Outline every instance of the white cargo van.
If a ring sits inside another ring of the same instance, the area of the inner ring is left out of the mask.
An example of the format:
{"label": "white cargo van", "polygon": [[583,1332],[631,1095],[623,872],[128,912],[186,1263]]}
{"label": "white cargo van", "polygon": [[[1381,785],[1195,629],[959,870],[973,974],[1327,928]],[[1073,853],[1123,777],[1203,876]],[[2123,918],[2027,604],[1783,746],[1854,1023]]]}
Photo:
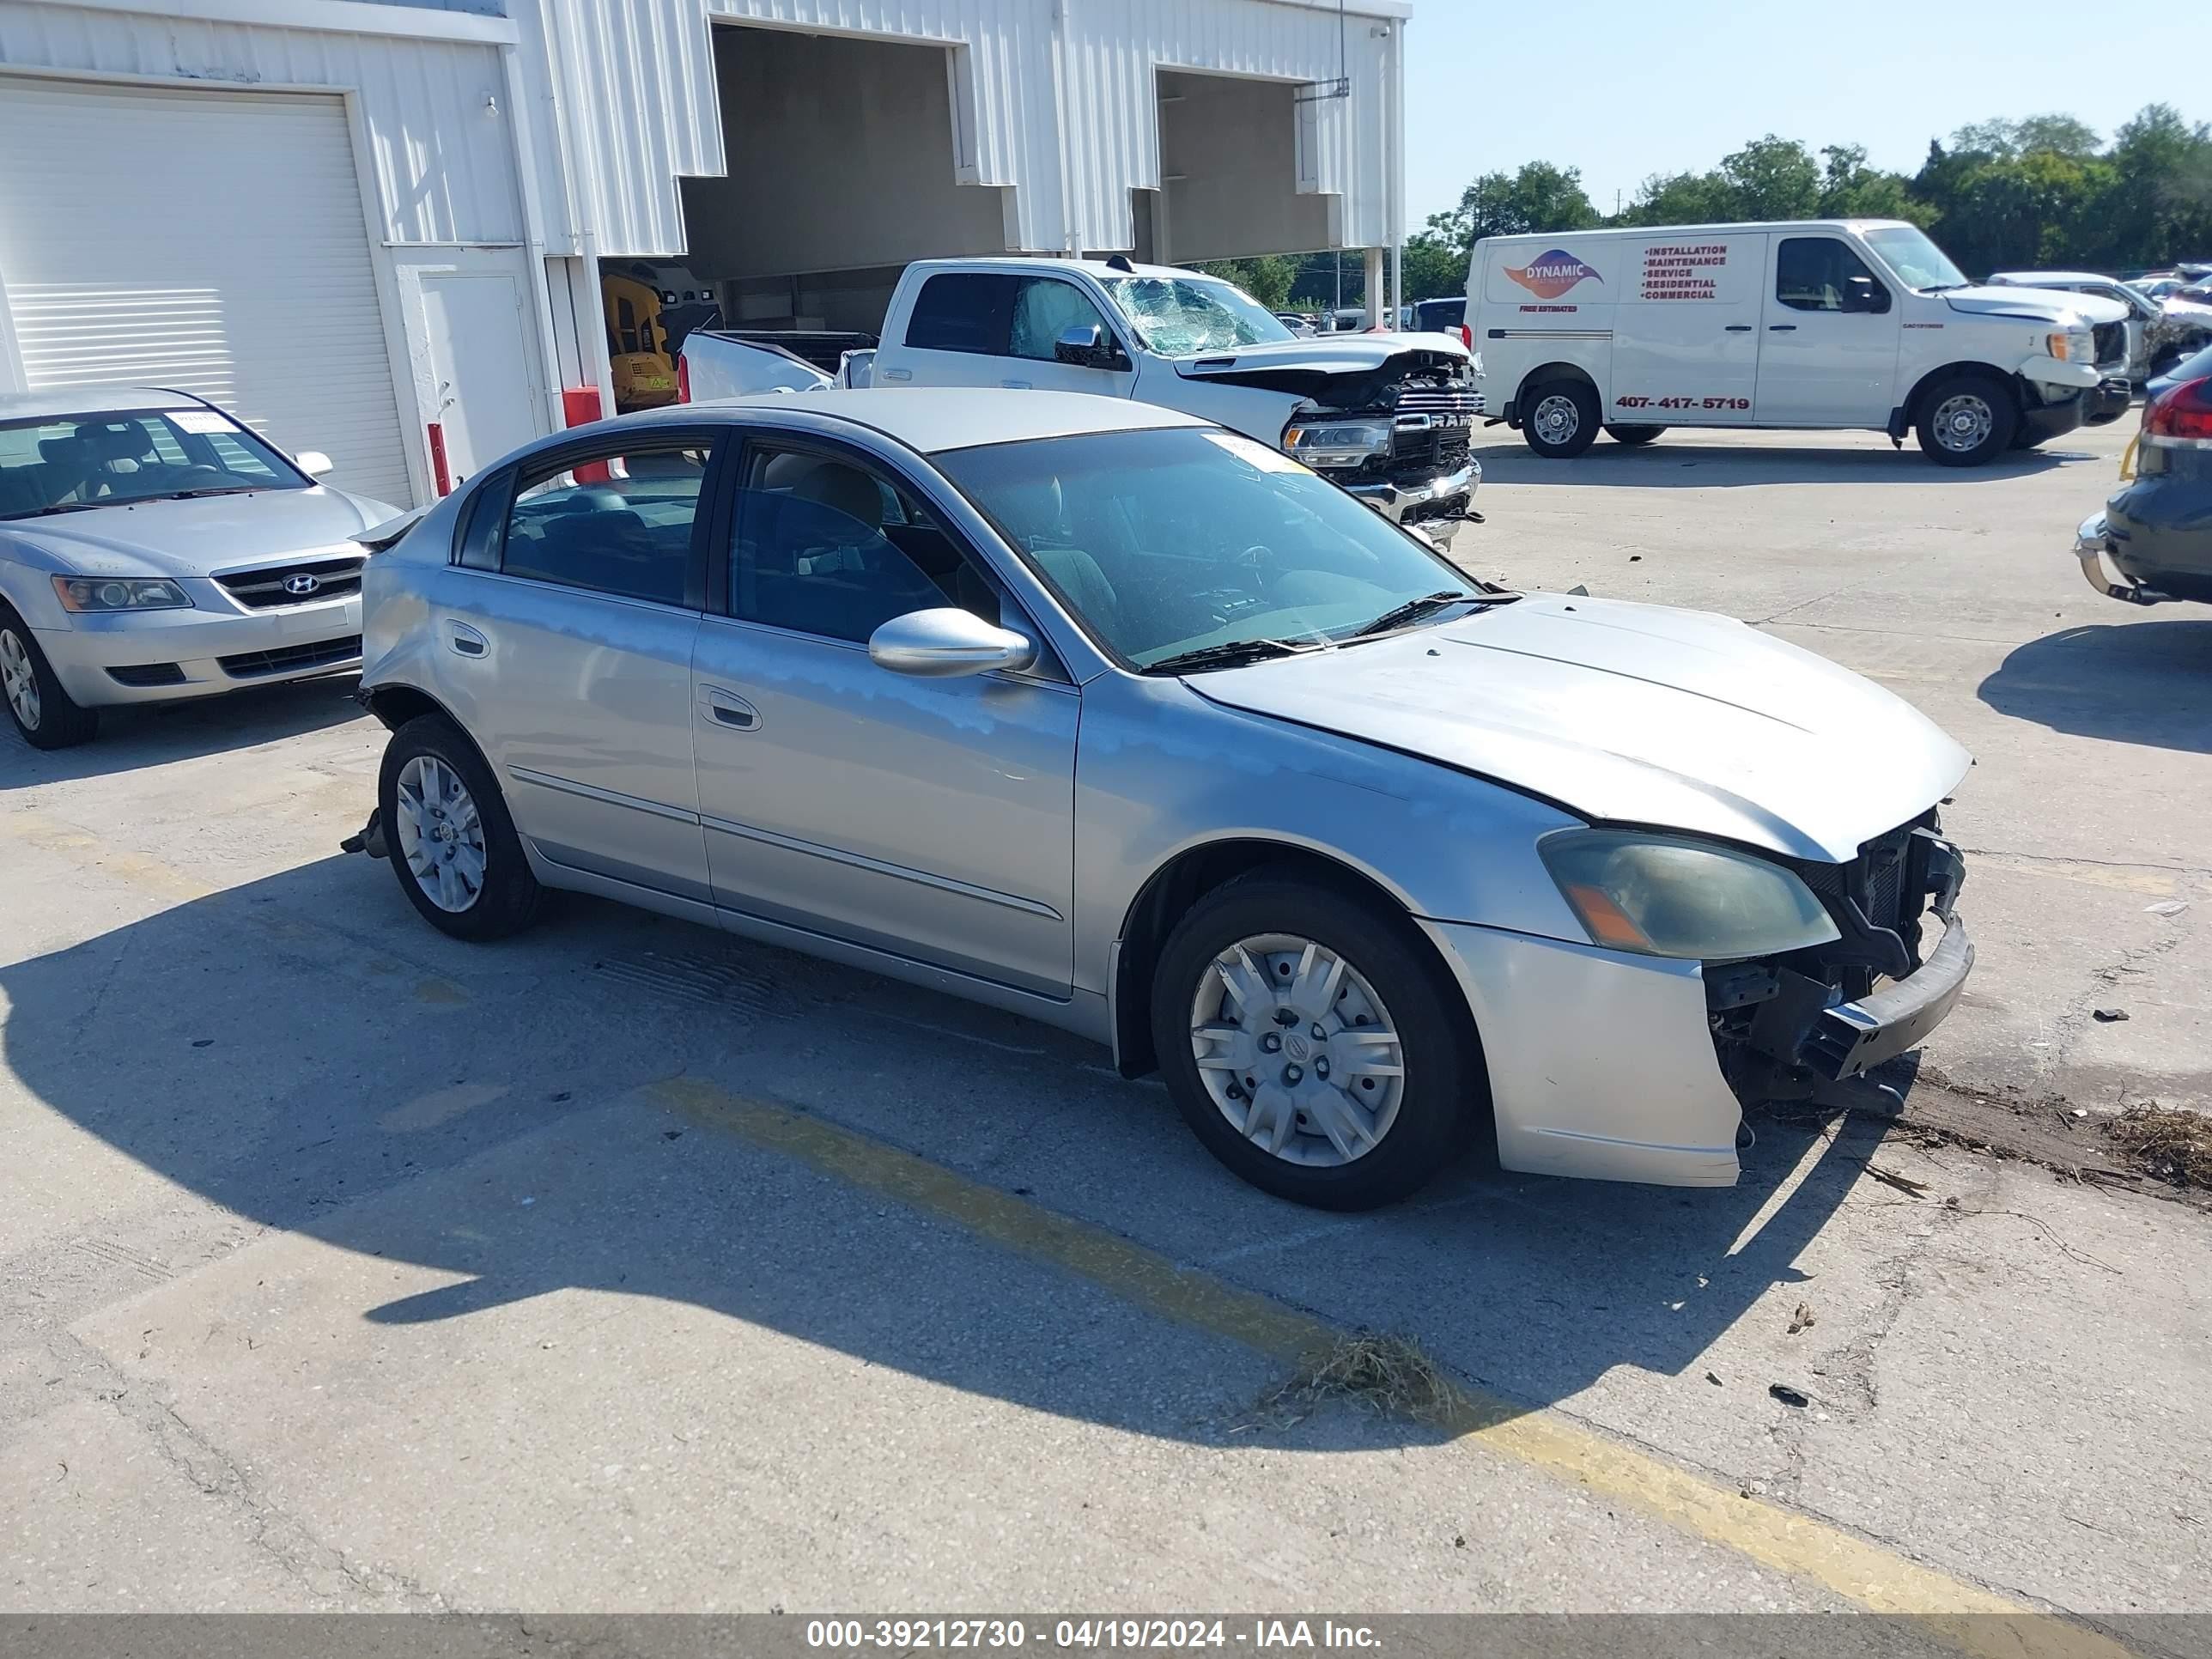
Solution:
{"label": "white cargo van", "polygon": [[1602,429],[1624,444],[1648,443],[1669,426],[1875,429],[1900,442],[1909,429],[1933,460],[1971,466],[2071,430],[2085,418],[2085,395],[2126,371],[2125,308],[2087,295],[1972,285],[1922,230],[1899,221],[1807,222],[1600,230],[1480,240],[1473,249],[1467,318],[1486,369],[1486,402],[1541,456],[1571,457],[1584,452]]}

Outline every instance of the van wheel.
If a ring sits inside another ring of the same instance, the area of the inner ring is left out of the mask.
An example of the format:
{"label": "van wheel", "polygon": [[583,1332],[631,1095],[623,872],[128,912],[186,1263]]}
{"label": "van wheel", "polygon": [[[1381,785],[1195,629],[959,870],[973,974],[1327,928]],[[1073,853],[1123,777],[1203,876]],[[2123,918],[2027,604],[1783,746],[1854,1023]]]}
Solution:
{"label": "van wheel", "polygon": [[434,713],[412,719],[392,734],[380,767],[378,802],[391,866],[410,902],[427,921],[453,937],[480,943],[520,931],[532,920],[541,893],[495,781],[473,746],[447,719]]}
{"label": "van wheel", "polygon": [[1654,442],[1666,429],[1663,426],[1608,424],[1603,429],[1615,442],[1630,447],[1640,447]]}
{"label": "van wheel", "polygon": [[1920,450],[1936,464],[1959,467],[1978,466],[2010,450],[2020,420],[2010,389],[1992,375],[1961,372],[1943,378],[1923,394],[1916,428]]}
{"label": "van wheel", "polygon": [[1481,1073],[1446,1000],[1447,993],[1407,923],[1339,890],[1279,867],[1255,871],[1211,892],[1188,913],[1164,945],[1150,992],[1156,1053],[1171,1097],[1200,1142],[1234,1173],[1267,1193],[1332,1210],[1365,1210],[1407,1196],[1449,1161]]}
{"label": "van wheel", "polygon": [[1523,438],[1534,453],[1549,459],[1570,459],[1582,454],[1593,444],[1600,430],[1600,411],[1595,390],[1584,380],[1555,380],[1536,386],[1522,399],[1522,427]]}

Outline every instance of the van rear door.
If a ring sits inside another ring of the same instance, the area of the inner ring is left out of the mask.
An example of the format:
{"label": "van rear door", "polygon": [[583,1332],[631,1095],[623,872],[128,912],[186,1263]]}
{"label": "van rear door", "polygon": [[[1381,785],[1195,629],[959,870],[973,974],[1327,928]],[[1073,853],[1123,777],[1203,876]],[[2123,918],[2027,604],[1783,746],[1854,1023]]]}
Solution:
{"label": "van rear door", "polygon": [[1745,425],[1754,419],[1760,342],[1759,312],[1768,238],[1763,234],[1680,234],[1615,243],[1620,252],[1611,394],[1602,416],[1608,424]]}

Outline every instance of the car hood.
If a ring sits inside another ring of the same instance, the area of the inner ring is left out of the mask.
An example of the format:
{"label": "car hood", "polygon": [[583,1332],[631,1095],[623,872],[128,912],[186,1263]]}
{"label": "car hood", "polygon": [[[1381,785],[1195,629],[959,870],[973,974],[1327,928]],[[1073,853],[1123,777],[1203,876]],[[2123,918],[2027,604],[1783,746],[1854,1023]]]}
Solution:
{"label": "car hood", "polygon": [[1974,286],[1949,290],[1942,296],[1953,309],[1962,313],[2012,317],[2061,325],[2075,317],[2091,325],[2125,320],[2130,313],[2125,306],[2116,301],[2063,290],[2000,285]]}
{"label": "car hood", "polygon": [[1427,333],[1349,333],[1301,337],[1191,356],[1174,360],[1176,372],[1186,378],[1206,379],[1240,375],[1255,370],[1367,374],[1405,354],[1413,356],[1407,367],[1463,368],[1471,362],[1470,354],[1451,336]]}
{"label": "car hood", "polygon": [[1556,594],[1534,595],[1384,640],[1189,677],[1188,687],[1213,702],[1380,744],[1538,794],[1592,820],[1655,826],[1726,838],[1792,857],[1844,862],[1867,840],[1917,817],[1950,792],[1971,762],[1960,745],[1901,698],[1829,661],[1719,615]]}
{"label": "car hood", "polygon": [[90,575],[150,575],[193,577],[311,552],[360,551],[351,544],[356,535],[398,516],[399,509],[381,502],[320,486],[178,500],[156,500],[40,518],[0,520],[0,538],[50,568]]}

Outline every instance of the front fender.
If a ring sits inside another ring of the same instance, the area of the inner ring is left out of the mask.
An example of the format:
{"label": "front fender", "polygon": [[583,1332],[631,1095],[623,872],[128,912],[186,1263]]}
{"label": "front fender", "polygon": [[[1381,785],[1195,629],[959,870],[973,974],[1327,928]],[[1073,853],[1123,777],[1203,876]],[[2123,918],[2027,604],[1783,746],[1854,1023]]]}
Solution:
{"label": "front fender", "polygon": [[2094,365],[2067,362],[2037,353],[2025,359],[2016,371],[2022,378],[2038,384],[2058,388],[2066,393],[2094,387],[2100,382],[2100,372]]}
{"label": "front fender", "polygon": [[1180,681],[1114,674],[1086,685],[1076,775],[1075,973],[1079,988],[1103,993],[1109,984],[1111,953],[1137,901],[1156,874],[1193,849],[1219,842],[1273,843],[1341,865],[1393,896],[1409,915],[1576,941],[1588,939],[1534,853],[1541,835],[1583,822],[1557,805],[1415,757],[1210,702]]}

